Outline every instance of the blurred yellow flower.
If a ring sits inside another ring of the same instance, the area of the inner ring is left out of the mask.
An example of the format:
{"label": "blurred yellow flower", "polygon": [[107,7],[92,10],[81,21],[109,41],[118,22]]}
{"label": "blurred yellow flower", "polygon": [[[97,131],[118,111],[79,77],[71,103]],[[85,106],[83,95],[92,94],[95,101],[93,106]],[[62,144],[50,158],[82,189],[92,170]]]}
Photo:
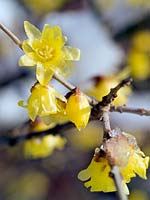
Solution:
{"label": "blurred yellow flower", "polygon": [[58,100],[56,99],[59,99],[63,101],[65,101],[65,98],[56,91],[53,87],[49,85],[45,86],[43,86],[38,83],[36,83],[31,90],[31,94],[27,102],[27,105],[24,106],[22,100],[17,104],[21,105],[19,106],[26,107],[28,111],[28,114],[31,120],[34,121],[37,116],[41,117],[48,116],[48,115],[57,113],[59,111],[59,107],[57,105]]}
{"label": "blurred yellow flower", "polygon": [[92,151],[95,147],[99,145],[100,141],[102,141],[102,137],[103,133],[102,127],[94,121],[90,121],[86,127],[79,132],[78,131],[76,128],[70,129],[68,131],[67,137],[71,144],[71,146],[80,152],[87,152]]}
{"label": "blurred yellow flower", "polygon": [[128,64],[131,74],[132,75],[134,79],[139,80],[143,80],[147,79],[150,75],[150,66],[149,62],[150,48],[150,31],[140,31],[134,35],[132,41],[132,45],[131,49],[129,52],[127,60]]}
{"label": "blurred yellow flower", "polygon": [[25,21],[24,24],[25,31],[28,37],[28,39],[24,41],[23,40],[22,48],[25,53],[26,54],[22,56],[19,61],[19,65],[22,66],[35,66],[36,68],[36,77],[40,84],[45,85],[49,82],[52,77],[54,73],[58,73],[63,74],[66,69],[66,66],[68,61],[79,60],[80,56],[80,50],[76,48],[73,48],[69,46],[65,46],[66,41],[66,37],[62,35],[62,32],[60,27],[58,26],[50,27],[47,23],[44,27],[42,33],[33,25],[27,21]]}
{"label": "blurred yellow flower", "polygon": [[66,1],[67,0],[24,0],[25,4],[26,5],[34,12],[39,15],[44,14],[45,14],[51,11],[56,10],[62,7]]}
{"label": "blurred yellow flower", "polygon": [[28,140],[24,143],[24,149],[23,147],[25,157],[30,158],[35,158],[33,159],[39,158],[43,158],[48,156],[52,154],[55,148],[56,149],[62,150],[63,149],[66,142],[66,139],[59,136],[60,135],[53,136],[55,135],[48,135],[41,138],[35,138]]}
{"label": "blurred yellow flower", "polygon": [[145,190],[141,190],[138,189],[131,191],[131,195],[129,196],[129,200],[149,200],[148,194],[147,194]]}
{"label": "blurred yellow flower", "polygon": [[[97,79],[95,85],[91,86],[86,92],[87,94],[96,98],[100,101],[102,100],[103,96],[107,95],[110,91],[110,89],[118,85],[120,81],[116,78],[118,77],[110,76],[104,77],[97,77]],[[124,87],[120,89],[118,93],[118,97],[112,102],[112,104],[117,105],[123,105],[127,103],[128,97],[131,91],[130,88],[126,87]]]}
{"label": "blurred yellow flower", "polygon": [[148,55],[147,55],[142,52],[138,52],[134,50],[131,50],[128,56],[128,63],[132,77],[137,80],[144,80],[148,78],[150,74],[150,68]]}
{"label": "blurred yellow flower", "polygon": [[142,51],[140,52],[145,52],[150,53],[150,31],[148,30],[142,30],[144,31],[140,31],[136,33],[135,33],[132,39],[132,46],[137,50]]}
{"label": "blurred yellow flower", "polygon": [[66,114],[69,120],[75,124],[79,131],[81,128],[85,128],[89,120],[91,108],[87,99],[85,95],[78,89],[76,89],[74,93],[68,98],[66,108]]}

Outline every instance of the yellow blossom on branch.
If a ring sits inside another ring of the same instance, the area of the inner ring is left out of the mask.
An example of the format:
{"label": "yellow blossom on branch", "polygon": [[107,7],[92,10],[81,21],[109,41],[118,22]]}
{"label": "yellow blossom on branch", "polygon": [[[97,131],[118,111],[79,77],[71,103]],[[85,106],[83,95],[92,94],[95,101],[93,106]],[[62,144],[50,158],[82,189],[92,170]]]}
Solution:
{"label": "yellow blossom on branch", "polygon": [[69,120],[75,124],[79,131],[81,128],[85,128],[89,120],[90,115],[91,111],[91,108],[88,101],[86,97],[79,89],[75,89],[74,93],[70,95],[70,96],[67,101],[66,110],[66,114]]}
{"label": "yellow blossom on branch", "polygon": [[[109,164],[118,166],[121,174],[122,176],[122,183],[124,190],[124,191],[127,195],[129,192],[127,186],[125,184],[130,182],[132,178],[138,175],[142,178],[146,179],[146,170],[148,167],[149,161],[149,157],[145,157],[144,153],[141,151],[137,145],[135,138],[129,134],[123,133],[120,135],[116,135],[116,136],[109,139],[102,146],[103,150],[104,150],[106,155],[104,157],[104,152],[103,154],[95,155],[87,169],[82,170],[79,174],[78,177],[80,180],[85,182],[84,186],[88,188],[91,187],[91,192],[98,191],[109,192],[116,191],[116,188],[113,180],[110,176],[111,169]],[[120,142],[119,140],[121,140],[121,144]],[[128,142],[128,146],[127,144],[126,142]],[[117,150],[118,148],[118,152],[116,152]]]}
{"label": "yellow blossom on branch", "polygon": [[41,34],[40,29],[38,29],[32,24],[25,20],[24,25],[25,31],[28,37],[28,39],[23,42],[22,47],[22,48],[25,53],[26,54],[22,56],[19,61],[19,65],[22,66],[35,66],[36,68],[36,77],[40,84],[45,85],[49,82],[52,77],[54,73],[59,73],[63,74],[64,70],[66,70],[66,66],[69,60],[70,61],[79,60],[80,56],[80,51],[79,49],[68,46],[65,45],[67,39],[62,34],[61,28],[58,26],[51,27],[50,25],[46,24],[43,29]]}
{"label": "yellow blossom on branch", "polygon": [[57,136],[52,135],[48,135],[41,138],[34,138],[29,140],[24,143],[24,149],[23,147],[25,157],[30,158],[35,158],[33,159],[39,158],[43,158],[48,156],[52,154],[55,148],[56,149],[62,150],[63,149],[66,142],[66,139],[61,137],[62,136],[56,135]]}
{"label": "yellow blossom on branch", "polygon": [[[116,191],[116,189],[113,178],[110,175],[111,169],[106,158],[102,157],[97,161],[95,161],[94,158],[92,160],[90,164],[87,169],[82,170],[78,175],[78,177],[80,180],[85,182],[84,185],[84,186],[88,188],[90,187],[90,191],[93,192],[112,192]],[[129,194],[128,188],[127,187],[124,181],[123,180],[123,185],[124,193]]]}
{"label": "yellow blossom on branch", "polygon": [[28,114],[31,120],[34,121],[37,116],[41,117],[48,116],[48,115],[57,113],[59,110],[59,106],[57,105],[58,99],[60,99],[59,101],[65,101],[65,97],[64,97],[57,92],[53,87],[49,85],[45,86],[43,86],[38,83],[37,83],[32,87],[31,92],[31,94],[27,102],[27,105],[23,105],[23,101],[19,101],[19,103],[18,104],[23,107],[26,107],[28,111]]}

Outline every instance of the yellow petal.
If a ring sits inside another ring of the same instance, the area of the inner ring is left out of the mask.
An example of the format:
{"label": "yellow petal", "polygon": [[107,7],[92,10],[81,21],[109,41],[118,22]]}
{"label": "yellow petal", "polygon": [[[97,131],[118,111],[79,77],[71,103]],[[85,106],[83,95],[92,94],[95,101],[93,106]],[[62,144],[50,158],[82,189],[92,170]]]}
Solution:
{"label": "yellow petal", "polygon": [[50,25],[46,24],[43,29],[42,34],[42,40],[47,40],[47,41],[52,43],[55,42],[62,41],[60,42],[64,41],[64,38],[62,36],[62,32],[60,27],[58,26],[50,27]]}
{"label": "yellow petal", "polygon": [[38,113],[39,109],[39,102],[37,98],[36,100],[34,96],[30,96],[28,100],[28,115],[32,121],[34,121]]}
{"label": "yellow petal", "polygon": [[80,58],[80,50],[77,48],[73,48],[69,46],[64,46],[63,49],[65,60],[74,60],[78,61]]}
{"label": "yellow petal", "polygon": [[22,44],[23,51],[27,54],[33,52],[33,49],[32,48],[29,40],[24,40]]}
{"label": "yellow petal", "polygon": [[31,42],[36,39],[39,39],[41,37],[41,33],[38,28],[37,29],[34,25],[27,21],[24,21],[24,27],[26,34]]}
{"label": "yellow petal", "polygon": [[44,40],[47,40],[49,37],[51,33],[52,35],[51,29],[52,31],[52,26],[51,28],[49,24],[45,24],[43,30],[42,29],[42,34],[41,38]]}
{"label": "yellow petal", "polygon": [[26,55],[24,55],[20,57],[19,62],[18,61],[19,66],[35,66],[36,64],[36,62],[31,59],[31,58]]}
{"label": "yellow petal", "polygon": [[48,84],[48,83],[51,79],[54,73],[51,69],[48,70],[43,67],[44,66],[38,63],[36,70],[36,77],[39,82],[40,82],[40,84],[44,85]]}

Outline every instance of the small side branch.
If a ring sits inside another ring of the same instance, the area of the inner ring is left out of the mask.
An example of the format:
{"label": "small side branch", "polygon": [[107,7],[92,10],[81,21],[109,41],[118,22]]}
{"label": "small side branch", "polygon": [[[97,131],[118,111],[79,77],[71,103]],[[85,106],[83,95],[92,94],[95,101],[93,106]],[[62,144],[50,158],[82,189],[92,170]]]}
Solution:
{"label": "small side branch", "polygon": [[125,113],[123,112],[127,113],[136,114],[142,116],[150,116],[150,110],[147,110],[143,108],[135,108],[123,106],[115,106],[111,105],[110,108],[110,112],[114,112]]}
{"label": "small side branch", "polygon": [[129,86],[131,84],[132,80],[132,78],[128,77],[130,78],[127,78],[123,80],[115,87],[110,90],[109,94],[103,97],[102,101],[98,103],[98,105],[104,107],[104,106],[108,106],[110,103],[111,105],[111,103],[117,96],[118,91],[123,87],[125,86]]}

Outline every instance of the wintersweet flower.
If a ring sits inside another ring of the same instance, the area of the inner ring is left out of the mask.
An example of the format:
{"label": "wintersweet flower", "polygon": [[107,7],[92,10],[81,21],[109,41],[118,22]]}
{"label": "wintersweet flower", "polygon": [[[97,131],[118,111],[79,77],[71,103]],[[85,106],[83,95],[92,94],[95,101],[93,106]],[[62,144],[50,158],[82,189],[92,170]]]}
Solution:
{"label": "wintersweet flower", "polygon": [[[111,169],[106,158],[102,157],[99,158],[99,159],[95,161],[94,157],[87,169],[82,170],[78,175],[78,177],[80,180],[85,182],[84,185],[84,186],[88,188],[90,187],[90,191],[93,192],[112,192],[116,191],[116,189],[113,178],[110,175]],[[129,194],[129,192],[127,186],[123,180],[122,185],[123,183],[123,189],[125,194]]]}
{"label": "wintersweet flower", "polygon": [[91,108],[88,101],[86,97],[79,89],[75,89],[74,93],[70,95],[70,96],[67,101],[66,110],[66,114],[69,120],[75,124],[79,131],[81,128],[85,128],[89,120],[91,109]]}
{"label": "wintersweet flower", "polygon": [[24,102],[20,100],[18,104],[23,107],[27,108],[28,112],[28,114],[31,120],[34,121],[37,116],[42,117],[57,113],[59,110],[59,106],[57,106],[58,98],[60,102],[61,101],[65,101],[65,98],[61,95],[50,85],[43,86],[38,83],[37,83],[32,87],[31,92],[31,94],[28,100],[27,101],[27,105],[24,105]]}
{"label": "wintersweet flower", "polygon": [[56,135],[57,136],[52,135],[48,135],[41,138],[34,138],[29,140],[24,143],[24,149],[23,147],[25,157],[30,158],[34,158],[34,159],[47,157],[53,153],[54,149],[58,149],[61,150],[63,149],[66,142],[66,139],[61,137],[62,136]]}
{"label": "wintersweet flower", "polygon": [[58,26],[51,27],[50,25],[46,24],[43,29],[41,34],[40,29],[37,29],[34,25],[27,21],[25,21],[24,24],[25,31],[28,38],[27,40],[23,41],[22,48],[25,53],[26,54],[22,56],[19,61],[19,65],[22,66],[29,66],[27,67],[35,66],[36,68],[36,77],[40,84],[45,85],[49,82],[52,77],[54,73],[58,73],[63,74],[66,69],[66,64],[67,66],[68,61],[72,61],[79,60],[80,56],[80,50],[76,48],[72,48],[71,46],[66,46],[65,44],[67,39],[62,34],[61,28]]}
{"label": "wintersweet flower", "polygon": [[[122,176],[122,183],[124,191],[127,195],[129,192],[126,183],[130,182],[132,178],[138,175],[142,178],[146,179],[146,170],[148,167],[149,161],[149,157],[145,157],[144,153],[141,151],[137,145],[135,138],[129,134],[123,133],[121,134],[123,135],[118,135],[113,138],[109,138],[108,144],[103,144],[102,149],[103,147],[106,152],[106,156],[99,154],[100,155],[95,155],[87,169],[82,170],[79,174],[78,177],[80,180],[85,182],[84,184],[88,189],[90,186],[92,192],[100,191],[107,192],[111,192],[116,191],[116,187],[115,187],[113,179],[110,176],[111,169],[109,163],[113,163],[119,167],[120,172]],[[119,147],[119,148],[118,152],[116,152],[117,147]],[[119,141],[120,139],[121,141],[121,146],[120,146]],[[126,142],[126,141],[128,142],[128,147]],[[122,145],[122,149],[121,151],[121,147]],[[118,156],[117,158],[114,156]],[[114,148],[111,147],[114,146]]]}
{"label": "wintersweet flower", "polygon": [[[89,88],[86,92],[87,94],[96,98],[100,101],[102,100],[103,96],[107,95],[110,91],[110,89],[118,85],[119,81],[120,82],[118,78],[114,76],[99,76],[94,79],[95,82],[94,85]],[[117,105],[123,105],[127,103],[128,97],[131,91],[130,92],[130,88],[124,87],[125,88],[121,88],[118,93],[118,97],[112,102],[112,104]]]}

